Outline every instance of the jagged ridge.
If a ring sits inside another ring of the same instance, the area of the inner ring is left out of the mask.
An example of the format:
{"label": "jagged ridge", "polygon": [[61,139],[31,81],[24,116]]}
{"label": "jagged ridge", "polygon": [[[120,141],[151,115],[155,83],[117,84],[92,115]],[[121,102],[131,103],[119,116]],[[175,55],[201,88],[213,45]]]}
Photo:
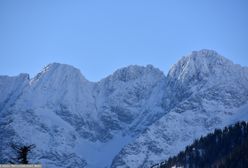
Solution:
{"label": "jagged ridge", "polygon": [[[248,101],[248,70],[218,55],[215,51],[207,50],[201,50],[181,59],[178,63],[174,65],[166,76],[159,70],[150,65],[145,67],[137,66],[131,66],[117,70],[116,72],[98,82],[90,82],[81,74],[79,70],[71,66],[56,63],[48,65],[37,76],[30,80],[26,77],[21,79],[21,84],[8,90],[6,79],[1,80],[5,83],[2,88],[5,97],[1,98],[0,125],[1,146],[7,146],[9,141],[24,143],[35,143],[37,147],[31,159],[35,162],[40,162],[49,167],[100,167],[145,167],[177,153],[196,138],[218,127],[222,127],[246,116],[240,108]],[[0,161],[4,162],[10,152],[7,147],[0,149]],[[7,107],[4,103],[6,99],[11,100]],[[19,95],[9,96],[12,92]],[[176,146],[173,150],[170,146]],[[67,160],[66,164],[63,160]]]}

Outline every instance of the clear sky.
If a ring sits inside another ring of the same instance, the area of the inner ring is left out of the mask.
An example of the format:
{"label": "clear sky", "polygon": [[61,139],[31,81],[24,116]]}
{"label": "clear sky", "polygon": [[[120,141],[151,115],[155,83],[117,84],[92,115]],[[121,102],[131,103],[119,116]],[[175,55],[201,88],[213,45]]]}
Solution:
{"label": "clear sky", "polygon": [[16,75],[22,72],[26,72],[33,76],[49,63],[56,62],[69,64],[79,68],[84,76],[91,81],[97,81],[112,73],[117,69],[132,64],[142,65],[151,64],[167,73],[172,64],[176,63],[182,56],[189,54],[192,50],[207,49],[213,49],[236,63],[248,66],[248,0],[97,0],[0,0],[0,75]]}

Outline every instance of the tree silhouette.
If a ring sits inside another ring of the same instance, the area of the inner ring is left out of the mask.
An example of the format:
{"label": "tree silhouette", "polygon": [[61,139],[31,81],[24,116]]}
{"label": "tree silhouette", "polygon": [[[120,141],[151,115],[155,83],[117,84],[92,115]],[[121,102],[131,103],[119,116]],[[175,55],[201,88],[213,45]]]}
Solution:
{"label": "tree silhouette", "polygon": [[23,164],[27,164],[29,163],[28,159],[28,155],[33,148],[35,148],[35,145],[34,144],[26,146],[27,145],[20,146],[22,145],[19,145],[11,144],[11,148],[15,151],[17,156],[14,159],[13,157],[11,162],[10,160],[10,163]]}

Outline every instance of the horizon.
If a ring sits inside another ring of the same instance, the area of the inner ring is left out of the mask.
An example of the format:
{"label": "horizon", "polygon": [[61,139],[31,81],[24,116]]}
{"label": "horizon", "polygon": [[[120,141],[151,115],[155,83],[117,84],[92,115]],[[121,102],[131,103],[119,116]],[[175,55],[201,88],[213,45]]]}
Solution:
{"label": "horizon", "polygon": [[0,75],[4,75],[15,76],[21,73],[28,73],[32,77],[36,75],[43,67],[50,63],[55,62],[71,65],[79,69],[86,78],[91,81],[98,81],[111,74],[117,69],[131,65],[137,65],[144,66],[150,64],[159,69],[166,74],[171,66],[177,62],[181,57],[187,55],[193,51],[197,51],[205,48],[217,51],[221,55],[235,63],[244,66],[248,66],[247,48],[248,40],[248,22],[247,18],[248,14],[248,1],[240,0],[234,2],[207,0],[199,2],[195,0],[191,0],[184,2],[178,0],[170,1],[164,1],[160,0],[155,2],[143,1],[139,0],[135,1],[128,0],[124,2],[117,2],[112,0],[102,1],[83,1],[76,0],[69,2],[65,0],[43,1],[37,1],[27,0],[21,2],[17,0],[4,0],[0,2],[0,21],[1,25],[0,30]]}
{"label": "horizon", "polygon": [[115,69],[112,73],[108,74],[105,76],[96,81],[93,81],[87,78],[84,74],[81,69],[73,65],[68,64],[59,62],[55,62],[49,63],[41,67],[39,72],[38,72],[32,76],[29,73],[25,72],[20,72],[19,74],[15,75],[1,75],[0,73],[0,76],[5,76],[14,77],[22,74],[26,74],[29,75],[30,80],[36,76],[37,75],[44,70],[44,68],[52,64],[59,64],[68,66],[72,66],[73,68],[78,69],[83,77],[85,77],[85,79],[91,82],[98,82],[106,78],[116,72],[117,70],[131,66],[133,66],[146,67],[150,65],[159,70],[166,76],[169,72],[173,65],[177,64],[183,57],[187,57],[191,55],[194,52],[198,52],[204,50],[212,51],[217,52],[217,55],[223,57],[228,60],[232,62],[233,64],[242,66],[243,67],[247,67],[248,69],[248,66],[245,65],[245,66],[235,62],[233,60],[229,59],[221,54],[214,50],[206,49],[200,49],[202,50],[197,50],[191,51],[191,53],[185,55],[180,57],[180,59],[178,60],[170,66],[167,72],[166,72],[152,64],[141,65],[137,64],[131,64]]}

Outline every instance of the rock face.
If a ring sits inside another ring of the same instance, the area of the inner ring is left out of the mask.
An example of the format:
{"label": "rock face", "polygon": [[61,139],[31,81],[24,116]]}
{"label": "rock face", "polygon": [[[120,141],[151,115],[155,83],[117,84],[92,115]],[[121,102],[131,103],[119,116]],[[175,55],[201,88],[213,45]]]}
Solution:
{"label": "rock face", "polygon": [[57,63],[51,64],[46,67],[35,77],[31,80],[25,73],[15,77],[0,76],[0,83],[0,162],[7,162],[13,152],[9,146],[10,143],[27,144],[35,144],[36,147],[29,159],[35,163],[39,162],[50,168],[65,167],[82,167],[97,168],[102,167],[123,168],[147,167],[177,153],[196,138],[206,134],[216,128],[220,128],[240,120],[248,120],[248,113],[244,110],[248,110],[248,68],[236,65],[212,50],[193,51],[189,56],[183,57],[178,63],[174,65],[166,76],[159,70],[150,65],[145,67],[139,66],[130,66],[120,69],[106,78],[96,83],[90,82],[82,76],[79,70],[71,66]]}

